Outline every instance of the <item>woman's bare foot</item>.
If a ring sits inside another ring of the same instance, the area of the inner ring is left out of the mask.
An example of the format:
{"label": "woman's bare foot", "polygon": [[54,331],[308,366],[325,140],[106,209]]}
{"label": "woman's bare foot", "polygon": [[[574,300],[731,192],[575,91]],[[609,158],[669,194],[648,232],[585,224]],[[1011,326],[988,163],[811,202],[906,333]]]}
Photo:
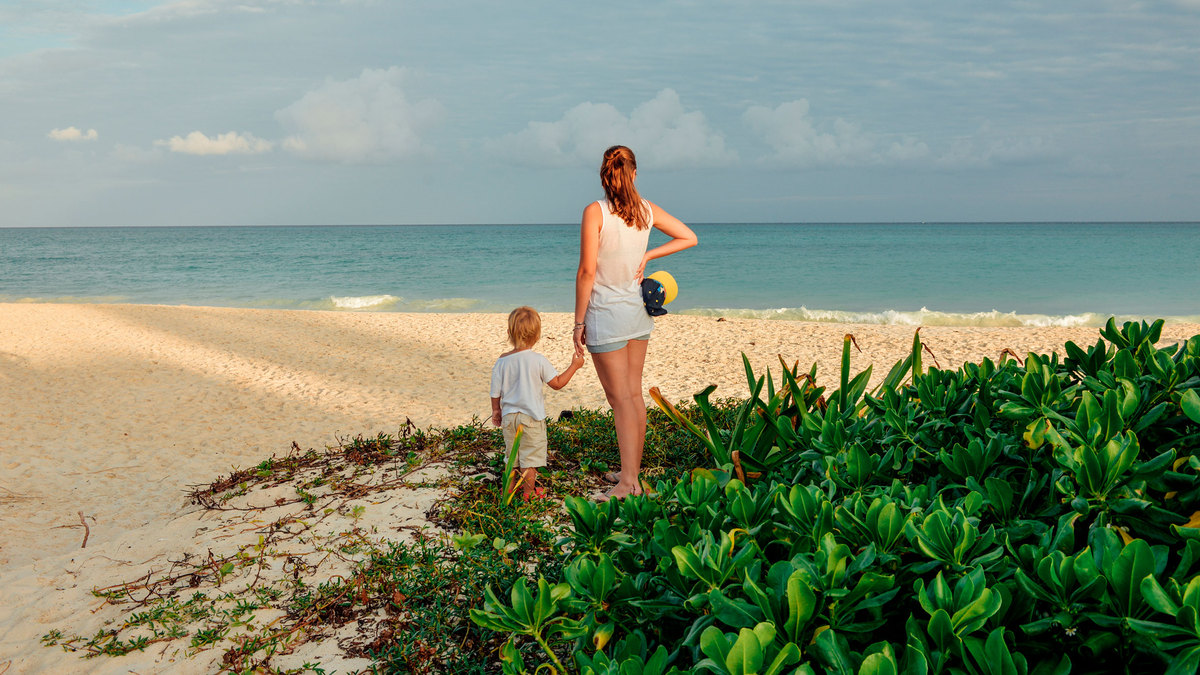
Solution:
{"label": "woman's bare foot", "polygon": [[633,495],[642,495],[643,491],[640,485],[629,486],[619,483],[606,494],[596,499],[597,503],[603,503],[615,499],[623,499],[628,496]]}

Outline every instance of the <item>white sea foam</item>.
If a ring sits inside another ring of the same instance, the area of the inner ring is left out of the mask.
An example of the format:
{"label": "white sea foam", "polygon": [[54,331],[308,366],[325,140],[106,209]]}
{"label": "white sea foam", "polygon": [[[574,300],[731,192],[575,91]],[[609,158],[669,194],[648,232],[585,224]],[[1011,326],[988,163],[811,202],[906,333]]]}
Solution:
{"label": "white sea foam", "polygon": [[360,310],[379,311],[417,312],[457,312],[480,311],[483,302],[474,298],[453,298],[411,299],[385,294],[381,295],[343,297],[331,296],[329,300],[333,309],[352,311]]}
{"label": "white sea foam", "polygon": [[399,297],[386,294],[382,295],[358,296],[347,296],[343,297],[331,296],[330,300],[334,309],[343,310],[361,310],[368,309],[377,311],[391,309],[404,299]]}
{"label": "white sea foam", "polygon": [[[803,306],[798,308],[753,309],[711,308],[684,310],[684,314],[741,318],[769,319],[837,323],[855,323],[910,326],[932,325],[936,326],[1061,327],[1104,326],[1110,314],[1088,313],[1058,315],[1026,314],[997,311],[956,313],[936,311],[923,307],[919,310],[885,310],[877,312],[860,312],[837,310],[809,309]],[[1200,316],[1161,317],[1172,323],[1200,322]],[[1116,316],[1117,322],[1140,320],[1152,320],[1160,317]]]}

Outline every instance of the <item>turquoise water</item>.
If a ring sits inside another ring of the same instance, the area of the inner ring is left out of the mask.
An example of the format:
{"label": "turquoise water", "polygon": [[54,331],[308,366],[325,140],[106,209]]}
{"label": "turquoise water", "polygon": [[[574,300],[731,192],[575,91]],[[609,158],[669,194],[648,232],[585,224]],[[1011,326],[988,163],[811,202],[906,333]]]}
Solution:
{"label": "turquoise water", "polygon": [[[939,224],[695,224],[701,245],[648,266],[673,273],[681,291],[669,310],[689,314],[908,324],[1005,325],[1098,325],[1110,316],[1200,321],[1200,223],[951,223]],[[447,226],[211,227],[0,229],[0,301],[149,303],[358,311],[505,311],[524,303],[545,311],[571,311],[577,252],[578,225],[461,225]]]}

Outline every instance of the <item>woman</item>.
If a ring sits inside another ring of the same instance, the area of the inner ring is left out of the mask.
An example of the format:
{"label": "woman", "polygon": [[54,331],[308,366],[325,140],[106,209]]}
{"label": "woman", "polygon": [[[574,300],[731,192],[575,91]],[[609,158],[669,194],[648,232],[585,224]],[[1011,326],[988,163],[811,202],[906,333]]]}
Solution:
{"label": "woman", "polygon": [[[607,499],[642,493],[639,477],[646,430],[646,407],[642,390],[642,373],[653,323],[642,302],[640,283],[647,262],[696,245],[699,241],[691,229],[653,203],[640,197],[635,185],[637,171],[634,153],[625,146],[614,146],[605,151],[599,174],[607,199],[587,205],[582,216],[580,256],[576,285],[575,320],[573,337],[577,353],[589,350],[613,413],[621,464],[620,474]],[[652,226],[671,237],[670,241],[647,252],[649,232]]]}

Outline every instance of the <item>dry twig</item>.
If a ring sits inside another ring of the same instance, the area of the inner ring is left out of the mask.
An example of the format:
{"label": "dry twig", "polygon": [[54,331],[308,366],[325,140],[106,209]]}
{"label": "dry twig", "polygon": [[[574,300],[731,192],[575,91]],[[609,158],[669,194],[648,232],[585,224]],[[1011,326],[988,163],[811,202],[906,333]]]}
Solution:
{"label": "dry twig", "polygon": [[88,539],[90,535],[90,529],[81,510],[76,513],[78,513],[81,523],[84,527],[85,533],[81,547],[81,549],[86,547]]}
{"label": "dry twig", "polygon": [[844,339],[849,339],[855,348],[861,353],[863,351],[858,344],[856,339],[854,335],[847,333],[844,337]]}
{"label": "dry twig", "polygon": [[941,369],[940,364],[934,354],[924,342],[922,342],[922,347],[925,352],[928,353],[931,358],[933,358],[936,367]]}
{"label": "dry twig", "polygon": [[1021,359],[1011,348],[1004,348],[1000,354],[1000,362],[1003,363],[1006,357],[1010,356],[1016,360],[1019,366],[1024,364]]}

